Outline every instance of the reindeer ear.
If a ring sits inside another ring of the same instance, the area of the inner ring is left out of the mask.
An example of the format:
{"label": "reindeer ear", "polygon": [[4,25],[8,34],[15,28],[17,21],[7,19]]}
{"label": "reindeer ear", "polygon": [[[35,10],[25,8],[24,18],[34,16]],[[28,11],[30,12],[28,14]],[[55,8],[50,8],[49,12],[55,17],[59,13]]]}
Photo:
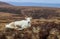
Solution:
{"label": "reindeer ear", "polygon": [[26,17],[25,18],[26,20]]}
{"label": "reindeer ear", "polygon": [[31,17],[30,17],[31,19],[33,18]]}
{"label": "reindeer ear", "polygon": [[25,19],[27,18],[26,16]]}
{"label": "reindeer ear", "polygon": [[29,16],[25,15],[24,14],[25,18],[25,19]]}

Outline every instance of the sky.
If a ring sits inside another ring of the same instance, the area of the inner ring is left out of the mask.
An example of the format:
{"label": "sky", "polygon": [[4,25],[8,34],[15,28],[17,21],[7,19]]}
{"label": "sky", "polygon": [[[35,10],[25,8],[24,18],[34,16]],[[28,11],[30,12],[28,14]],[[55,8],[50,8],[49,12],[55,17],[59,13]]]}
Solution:
{"label": "sky", "polygon": [[0,0],[0,1],[7,2],[27,2],[38,3],[51,3],[56,4],[60,4],[60,0]]}

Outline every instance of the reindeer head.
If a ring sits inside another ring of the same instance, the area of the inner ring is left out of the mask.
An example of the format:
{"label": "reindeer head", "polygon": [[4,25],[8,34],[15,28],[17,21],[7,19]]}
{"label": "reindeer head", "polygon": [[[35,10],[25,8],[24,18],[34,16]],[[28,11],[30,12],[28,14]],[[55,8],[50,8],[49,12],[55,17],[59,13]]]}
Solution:
{"label": "reindeer head", "polygon": [[28,21],[31,21],[32,17],[26,17],[24,18]]}

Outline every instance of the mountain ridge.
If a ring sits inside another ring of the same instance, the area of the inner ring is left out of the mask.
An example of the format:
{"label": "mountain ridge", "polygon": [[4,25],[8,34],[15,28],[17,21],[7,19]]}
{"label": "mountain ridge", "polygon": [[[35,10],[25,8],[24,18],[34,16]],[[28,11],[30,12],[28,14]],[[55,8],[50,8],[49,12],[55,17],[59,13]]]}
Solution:
{"label": "mountain ridge", "polygon": [[5,2],[0,1],[0,6],[14,6],[12,4]]}
{"label": "mountain ridge", "polygon": [[7,6],[5,5],[10,6],[30,6],[41,7],[51,7],[60,8],[60,4],[56,4],[48,3],[37,3],[27,2],[21,3],[23,2],[1,2],[0,0],[0,5],[4,5]]}
{"label": "mountain ridge", "polygon": [[47,7],[59,7],[60,9],[60,4],[56,4],[48,3],[38,3],[26,2],[23,3],[19,2],[10,2],[10,4],[17,6],[36,6]]}

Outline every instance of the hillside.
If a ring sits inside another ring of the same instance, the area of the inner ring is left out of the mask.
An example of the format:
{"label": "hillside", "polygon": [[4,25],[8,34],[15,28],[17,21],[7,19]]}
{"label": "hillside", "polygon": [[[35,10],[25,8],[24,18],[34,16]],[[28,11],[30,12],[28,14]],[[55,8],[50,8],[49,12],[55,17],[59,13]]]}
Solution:
{"label": "hillside", "polygon": [[1,4],[0,8],[0,12],[10,13],[17,14],[18,14],[22,17],[25,13],[25,15],[32,16],[34,18],[59,18],[60,16],[60,8],[56,8],[44,7],[35,7],[29,6],[31,7],[27,6],[23,7],[25,6],[14,6],[10,4],[4,2],[0,2],[0,6]]}
{"label": "hillside", "polygon": [[10,4],[9,3],[3,2],[2,2],[0,0],[0,6],[14,6]]}
{"label": "hillside", "polygon": [[8,7],[0,7],[0,12],[6,12],[10,13],[19,14],[21,16],[23,16],[23,14],[30,16],[32,16],[34,18],[51,18],[54,17],[52,18],[59,17],[60,17],[60,9],[58,8],[51,8],[39,7],[26,7],[20,6],[22,7],[13,6],[15,7],[11,6],[12,7],[6,6]]}
{"label": "hillside", "polygon": [[[60,8],[56,8],[44,7],[38,7],[26,6],[12,6],[9,4],[4,2],[0,2],[1,6],[0,7],[0,23],[7,23],[18,20],[24,19],[25,15],[30,16],[36,19],[44,18],[45,19],[60,19]],[[4,5],[9,5],[7,6]],[[2,7],[2,5],[3,5],[3,6]]]}
{"label": "hillside", "polygon": [[[60,39],[60,8],[56,8],[44,7],[35,7],[29,6],[31,7],[25,6],[12,6],[8,4],[2,2],[2,4],[0,1],[1,6],[0,7],[0,39],[58,39],[56,38]],[[19,21],[25,18],[25,16],[31,16],[33,18],[31,22],[31,27],[24,29],[20,31],[13,29],[5,29],[5,25],[11,22],[18,21],[19,19]]]}

